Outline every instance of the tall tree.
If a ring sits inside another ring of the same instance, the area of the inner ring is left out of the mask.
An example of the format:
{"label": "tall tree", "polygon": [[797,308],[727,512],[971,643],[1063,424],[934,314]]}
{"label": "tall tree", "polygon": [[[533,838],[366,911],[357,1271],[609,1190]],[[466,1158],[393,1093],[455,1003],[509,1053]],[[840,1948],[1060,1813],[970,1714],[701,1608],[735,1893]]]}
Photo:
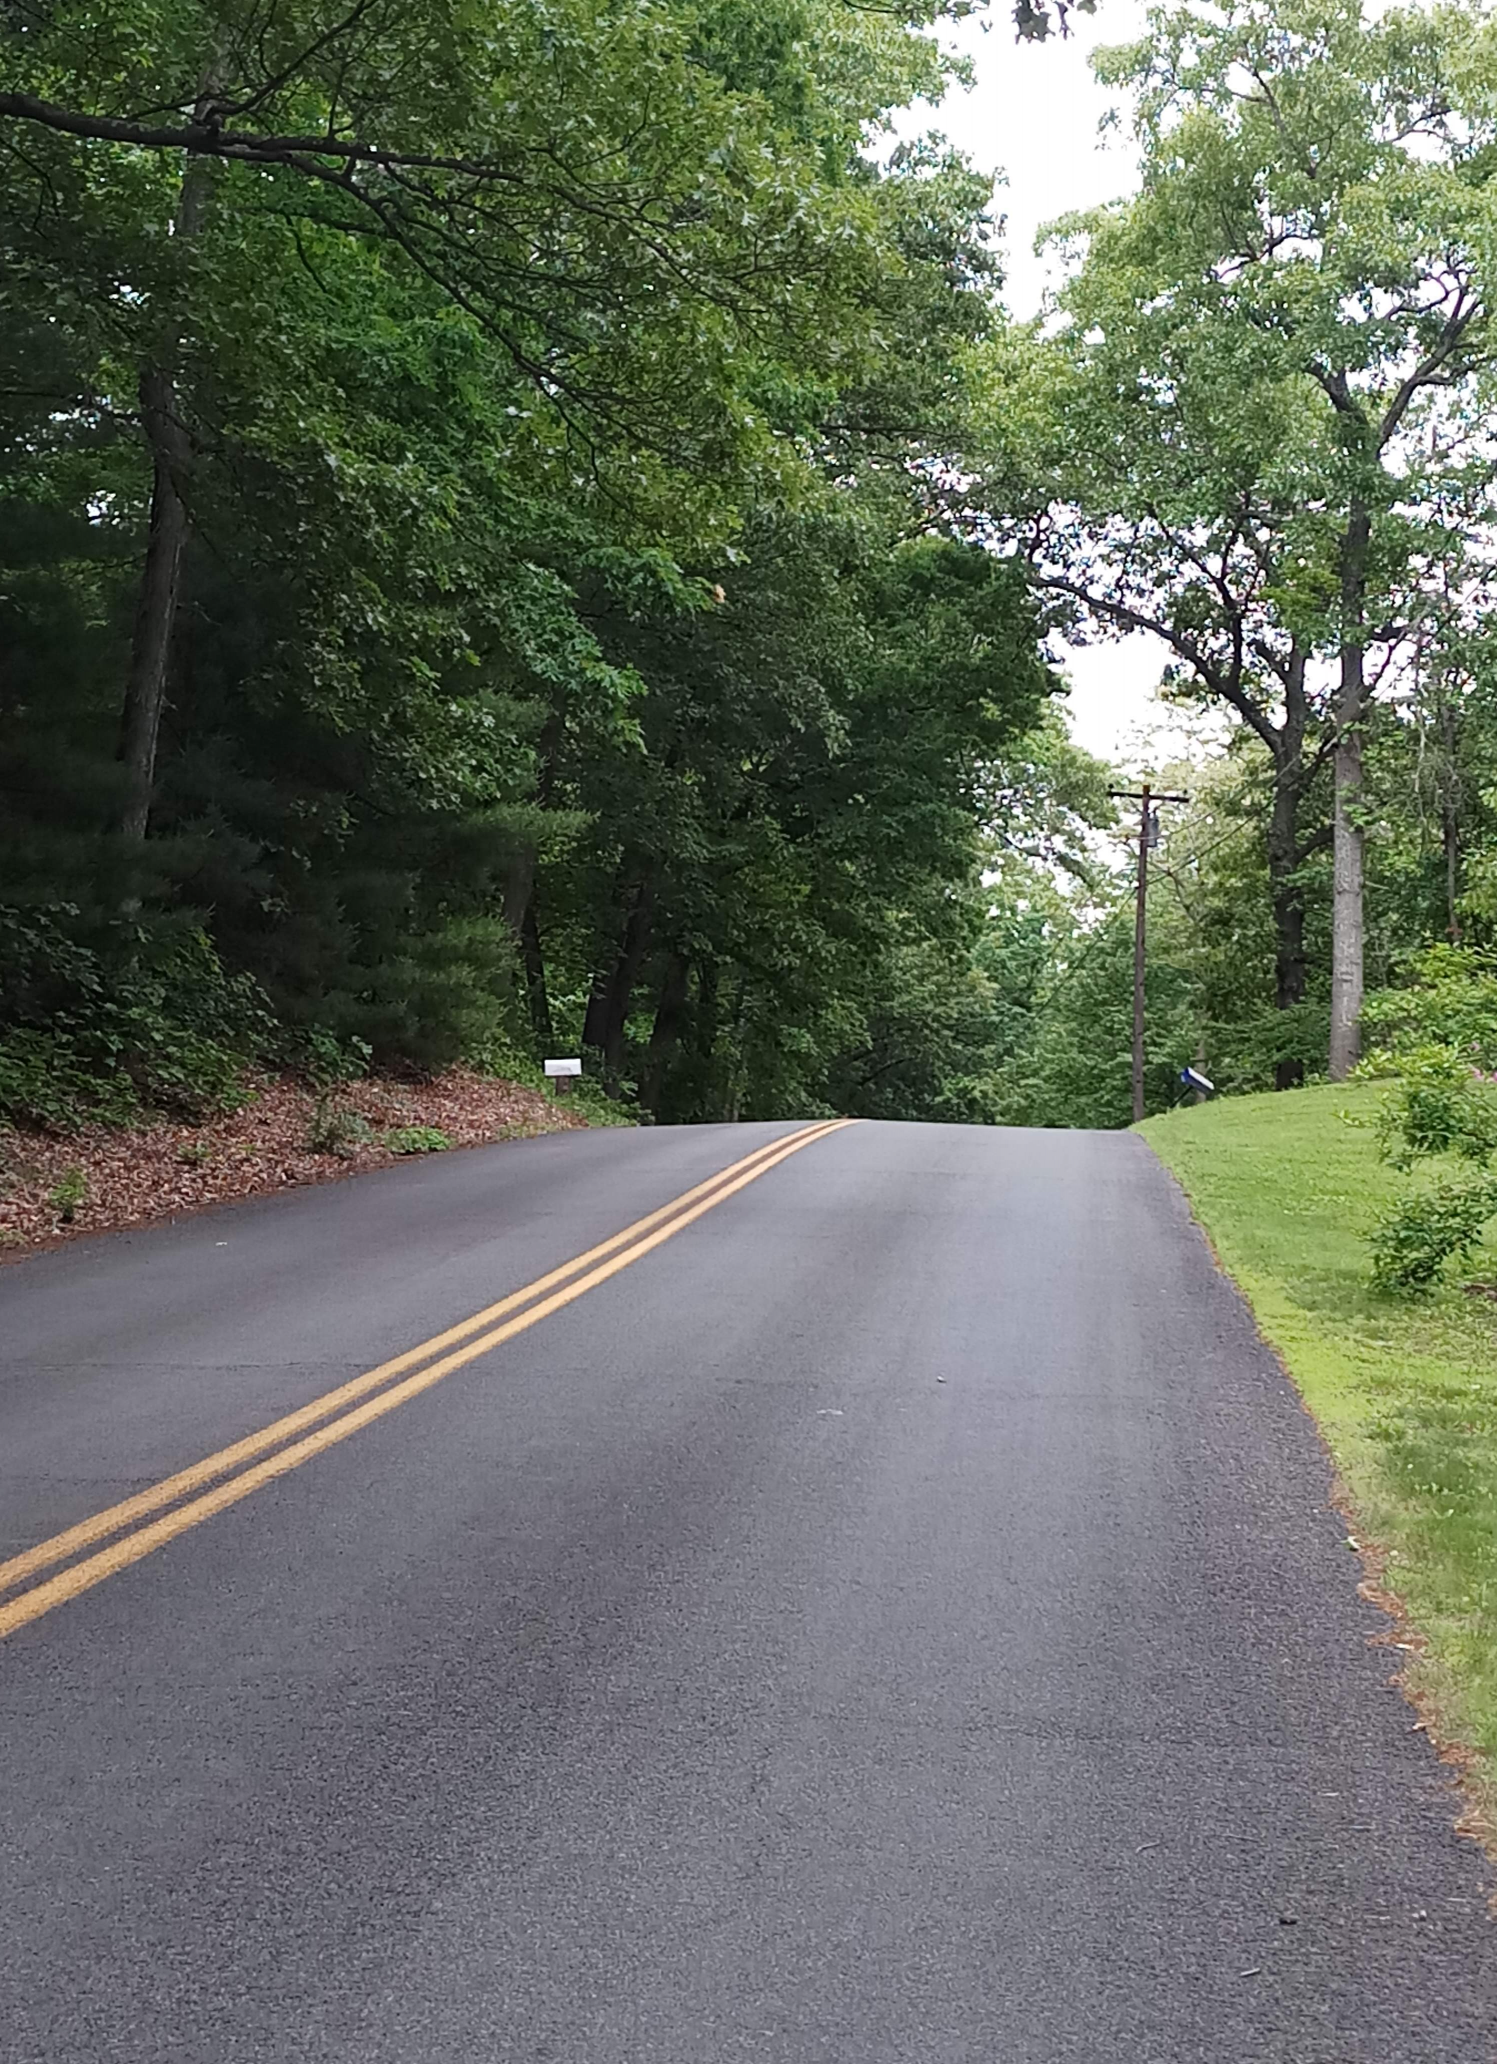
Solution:
{"label": "tall tree", "polygon": [[[1160,642],[1164,676],[1176,697],[1211,702],[1230,713],[1269,760],[1271,800],[1264,833],[1276,945],[1274,987],[1276,1008],[1294,1014],[1306,994],[1304,865],[1328,833],[1304,814],[1331,744],[1310,667],[1316,610],[1298,590],[1318,541],[1305,527],[1302,493],[1306,472],[1317,464],[1316,424],[1291,380],[1262,376],[1255,343],[1229,324],[1202,321],[1194,306],[1181,310],[1138,265],[1128,222],[1105,214],[1073,227],[1085,240],[1086,260],[1061,297],[1062,324],[1046,335],[1022,332],[1001,340],[988,356],[989,406],[985,469],[969,495],[980,530],[1000,548],[1018,551],[1074,635],[1148,633]],[[1287,1022],[1276,1077],[1281,1088],[1303,1079],[1303,1050],[1297,1027]]]}
{"label": "tall tree", "polygon": [[0,136],[18,242],[45,248],[54,271],[88,256],[113,357],[111,407],[133,408],[150,477],[149,509],[121,718],[126,838],[143,836],[177,615],[183,556],[222,366],[211,349],[230,315],[246,337],[275,342],[264,312],[277,295],[249,260],[267,255],[266,226],[281,229],[285,263],[313,262],[339,237],[378,253],[379,268],[405,288],[425,282],[491,344],[494,378],[554,466],[659,519],[674,506],[678,533],[722,534],[743,478],[794,461],[785,431],[870,362],[881,276],[891,268],[877,180],[860,159],[863,130],[942,75],[922,13],[853,15],[820,0],[748,24],[713,6],[585,0],[473,10],[389,0],[193,0],[164,11],[64,0],[64,5],[6,10]]}
{"label": "tall tree", "polygon": [[1330,1067],[1339,1080],[1355,1060],[1364,971],[1362,757],[1371,654],[1404,632],[1417,552],[1409,512],[1439,513],[1445,482],[1469,468],[1475,449],[1453,429],[1494,349],[1487,259],[1494,205],[1490,167],[1497,126],[1483,76],[1470,60],[1485,38],[1482,14],[1462,6],[1365,14],[1360,0],[1231,0],[1209,9],[1154,9],[1147,37],[1098,61],[1102,78],[1136,93],[1143,192],[1121,212],[1119,229],[1152,294],[1255,341],[1264,368],[1296,381],[1321,418],[1320,463],[1304,480],[1304,506],[1321,514],[1322,645],[1335,655],[1334,927]]}

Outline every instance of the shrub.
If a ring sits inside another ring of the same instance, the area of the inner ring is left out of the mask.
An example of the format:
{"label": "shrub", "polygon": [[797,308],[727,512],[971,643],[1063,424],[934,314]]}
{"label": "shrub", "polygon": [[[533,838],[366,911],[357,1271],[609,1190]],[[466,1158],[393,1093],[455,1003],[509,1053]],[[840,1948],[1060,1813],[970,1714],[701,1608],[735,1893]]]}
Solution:
{"label": "shrub", "polygon": [[518,1046],[497,1033],[472,1044],[465,1052],[464,1060],[479,1073],[545,1092],[550,1086],[542,1067]]}
{"label": "shrub", "polygon": [[1429,1189],[1404,1196],[1381,1220],[1374,1234],[1372,1280],[1379,1289],[1404,1293],[1424,1291],[1438,1279],[1450,1259],[1466,1259],[1478,1244],[1487,1220],[1497,1213],[1497,1178],[1486,1175],[1464,1181],[1441,1177]]}
{"label": "shrub", "polygon": [[1497,1091],[1473,1066],[1469,1051],[1449,1041],[1426,1040],[1382,1053],[1372,1066],[1375,1072],[1396,1077],[1377,1117],[1382,1157],[1404,1172],[1421,1160],[1447,1158],[1465,1165],[1461,1175],[1440,1174],[1428,1188],[1406,1192],[1380,1220],[1373,1235],[1372,1281],[1381,1290],[1409,1293],[1429,1289],[1452,1259],[1465,1259],[1479,1243],[1486,1221],[1497,1212],[1497,1178],[1489,1167],[1497,1147]]}
{"label": "shrub", "polygon": [[264,995],[249,977],[227,972],[201,929],[151,928],[119,921],[80,938],[83,922],[75,906],[58,903],[29,910],[0,904],[0,1115],[53,1130],[68,1131],[90,1120],[120,1125],[151,1105],[193,1117],[236,1108],[246,1100],[246,1063],[270,1050],[277,1032]]}
{"label": "shrub", "polygon": [[578,1109],[590,1125],[632,1126],[639,1124],[639,1110],[632,1094],[610,1096],[596,1079],[585,1076],[573,1080],[566,1101]]}
{"label": "shrub", "polygon": [[88,1180],[85,1170],[77,1165],[65,1169],[50,1194],[49,1201],[58,1212],[61,1223],[72,1224],[78,1207],[87,1200]]}
{"label": "shrub", "polygon": [[67,1038],[24,1027],[0,1034],[0,1113],[15,1123],[55,1132],[73,1132],[89,1120],[124,1125],[140,1113],[140,1096],[133,1082],[120,1072],[104,1073],[92,1066]]}
{"label": "shrub", "polygon": [[205,933],[199,930],[172,938],[141,937],[138,951],[112,974],[109,992],[92,1013],[79,1019],[76,1034],[136,1085],[143,1101],[192,1117],[240,1108],[248,1096],[244,1078],[247,1062],[270,1049],[277,1032],[267,1001],[251,977],[227,973]]}
{"label": "shrub", "polygon": [[337,1085],[361,1078],[367,1073],[373,1052],[368,1042],[358,1037],[341,1038],[326,1027],[314,1025],[299,1031],[287,1056],[292,1064],[318,1091],[327,1092]]}
{"label": "shrub", "polygon": [[397,1155],[411,1155],[449,1150],[452,1143],[445,1133],[435,1126],[412,1125],[391,1129],[384,1134],[384,1144]]}
{"label": "shrub", "polygon": [[1497,1148],[1497,1089],[1474,1072],[1470,1062],[1453,1045],[1425,1044],[1383,1058],[1381,1072],[1396,1074],[1396,1085],[1384,1101],[1377,1120],[1384,1157],[1394,1166],[1406,1171],[1419,1158],[1448,1153],[1470,1162],[1486,1161]]}
{"label": "shrub", "polygon": [[1370,992],[1364,1003],[1363,1032],[1376,1050],[1371,1063],[1396,1062],[1401,1052],[1435,1044],[1455,1048],[1469,1063],[1489,1073],[1497,1071],[1497,957],[1467,948],[1439,944],[1414,956],[1407,965],[1411,979],[1407,986]]}
{"label": "shrub", "polygon": [[330,1089],[318,1097],[308,1132],[307,1144],[310,1151],[348,1158],[359,1146],[369,1144],[375,1136],[372,1128],[364,1117],[350,1106],[335,1104]]}

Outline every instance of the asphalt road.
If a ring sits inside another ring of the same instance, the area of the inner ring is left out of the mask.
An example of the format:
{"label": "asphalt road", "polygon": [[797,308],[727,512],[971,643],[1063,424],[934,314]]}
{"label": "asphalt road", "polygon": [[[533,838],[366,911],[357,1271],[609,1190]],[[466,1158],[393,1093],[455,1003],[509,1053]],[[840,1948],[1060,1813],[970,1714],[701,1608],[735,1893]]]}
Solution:
{"label": "asphalt road", "polygon": [[[1493,1872],[1452,1830],[1458,1802],[1390,1678],[1314,1432],[1148,1150],[1133,1136],[856,1125],[811,1144],[567,1303],[13,1631],[0,1645],[0,2056],[9,2064],[314,2059],[379,2064],[1477,2064],[1497,2056],[1497,1926],[1485,1913]],[[791,1127],[571,1134],[443,1159],[67,1249],[0,1270],[0,1560],[84,1521],[502,1299]],[[107,1552],[89,1543],[12,1597]]]}

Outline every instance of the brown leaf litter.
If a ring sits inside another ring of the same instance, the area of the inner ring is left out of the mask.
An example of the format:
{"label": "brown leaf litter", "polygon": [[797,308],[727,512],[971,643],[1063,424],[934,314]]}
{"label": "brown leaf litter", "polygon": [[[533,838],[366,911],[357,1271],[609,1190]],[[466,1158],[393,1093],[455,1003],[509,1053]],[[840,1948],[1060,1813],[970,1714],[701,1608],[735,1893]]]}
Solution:
{"label": "brown leaf litter", "polygon": [[310,1142],[319,1110],[319,1097],[295,1081],[264,1076],[253,1080],[251,1099],[240,1111],[193,1124],[159,1119],[126,1129],[93,1124],[67,1135],[0,1128],[0,1258],[12,1258],[77,1235],[137,1226],[223,1202],[382,1167],[398,1158],[383,1136],[402,1127],[436,1127],[454,1147],[467,1147],[587,1125],[585,1117],[539,1091],[459,1067],[423,1083],[372,1078],[342,1086],[323,1102],[323,1112],[356,1113],[373,1137],[343,1140],[337,1151],[315,1151]]}

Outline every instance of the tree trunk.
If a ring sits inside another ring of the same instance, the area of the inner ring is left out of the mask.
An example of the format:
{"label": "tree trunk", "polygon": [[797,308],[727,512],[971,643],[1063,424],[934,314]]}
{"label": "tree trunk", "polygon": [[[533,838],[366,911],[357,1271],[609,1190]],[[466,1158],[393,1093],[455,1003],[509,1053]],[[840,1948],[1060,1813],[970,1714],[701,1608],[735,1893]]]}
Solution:
{"label": "tree trunk", "polygon": [[733,1032],[731,1046],[731,1060],[724,1092],[722,1116],[725,1123],[738,1123],[744,1084],[743,1048],[748,988],[747,976],[740,969],[736,982],[736,996],[732,1010]]}
{"label": "tree trunk", "polygon": [[[152,460],[152,491],[147,542],[122,711],[119,754],[126,776],[118,829],[129,843],[138,845],[145,840],[152,799],[160,725],[165,704],[173,634],[178,608],[182,560],[189,527],[185,488],[191,462],[191,443],[181,414],[173,362],[177,354],[180,325],[175,316],[162,335],[156,361],[143,369],[139,384],[142,425]],[[190,240],[200,232],[211,194],[212,173],[206,158],[188,158],[173,223],[174,239]],[[208,105],[207,89],[199,100],[200,111]]]}
{"label": "tree trunk", "polygon": [[531,905],[536,863],[536,852],[534,846],[524,846],[517,851],[505,874],[503,897],[503,915],[506,923],[517,941],[522,940],[525,914]]}
{"label": "tree trunk", "polygon": [[[551,1012],[538,919],[535,888],[538,853],[534,842],[519,845],[505,875],[502,913],[519,946],[533,1038],[540,1057],[557,1057],[556,1036]],[[564,733],[563,712],[554,708],[548,712],[538,740],[535,800],[543,810],[550,804],[556,759]]]}
{"label": "tree trunk", "polygon": [[119,756],[125,770],[125,793],[119,828],[127,840],[137,845],[145,838],[151,802],[157,749],[179,593],[181,563],[188,530],[187,510],[179,485],[186,473],[188,441],[176,412],[175,388],[171,375],[159,366],[146,369],[140,383],[142,419],[153,460],[153,485],[148,536],[122,714]]}
{"label": "tree trunk", "polygon": [[1331,1013],[1329,1064],[1332,1081],[1345,1081],[1359,1055],[1359,1026],[1363,993],[1364,932],[1363,925],[1364,837],[1357,817],[1362,791],[1362,759],[1360,731],[1348,730],[1338,741],[1334,758],[1335,804],[1333,845],[1334,867]]}
{"label": "tree trunk", "polygon": [[[1297,880],[1274,879],[1272,895],[1275,931],[1276,985],[1275,1007],[1280,1013],[1292,1010],[1303,1002],[1305,991],[1304,901]],[[1302,1086],[1306,1069],[1302,1055],[1279,1053],[1274,1062],[1274,1089],[1285,1090]]]}
{"label": "tree trunk", "polygon": [[533,896],[526,906],[521,925],[521,944],[532,1030],[542,1058],[556,1056],[556,1042],[535,905]]}
{"label": "tree trunk", "polygon": [[[1304,891],[1299,879],[1299,815],[1305,780],[1304,751],[1308,711],[1304,684],[1305,654],[1296,647],[1292,652],[1285,681],[1285,714],[1274,755],[1274,782],[1267,850],[1275,939],[1275,1009],[1283,1013],[1303,1003],[1306,986]],[[1282,1090],[1301,1085],[1305,1076],[1302,1057],[1280,1054],[1275,1061],[1275,1089]]]}
{"label": "tree trunk", "polygon": [[503,916],[517,943],[533,1038],[543,1057],[554,1056],[554,1037],[534,895],[536,852],[532,845],[518,850],[506,873],[503,894]]}
{"label": "tree trunk", "polygon": [[678,1044],[687,1013],[690,965],[684,954],[672,950],[668,957],[640,1082],[641,1103],[658,1118],[665,1074],[670,1058]]}
{"label": "tree trunk", "polygon": [[698,963],[695,1002],[692,1015],[691,1038],[698,1065],[698,1087],[692,1116],[698,1119],[717,1119],[720,1114],[717,1104],[717,1052],[720,1030],[720,980],[717,961],[710,957]]}
{"label": "tree trunk", "polygon": [[1459,885],[1460,865],[1459,830],[1460,779],[1458,770],[1456,720],[1454,708],[1447,694],[1442,694],[1440,714],[1444,762],[1441,799],[1442,834],[1447,910],[1447,931],[1452,944],[1459,945],[1462,937],[1459,915]]}
{"label": "tree trunk", "polygon": [[621,944],[610,968],[596,976],[587,1009],[582,1041],[602,1055],[605,1083],[611,1090],[617,1086],[622,1069],[626,1028],[639,971],[648,947],[652,919],[653,885],[647,880],[636,884],[629,897]]}
{"label": "tree trunk", "polygon": [[1329,1068],[1332,1081],[1344,1081],[1358,1058],[1364,981],[1364,835],[1360,820],[1363,785],[1362,723],[1365,711],[1365,652],[1363,619],[1370,520],[1366,510],[1354,506],[1343,541],[1341,573],[1342,617],[1340,672],[1335,715],[1337,738],[1334,758],[1333,899],[1331,1009]]}
{"label": "tree trunk", "polygon": [[617,960],[617,955],[606,967],[600,966],[594,974],[585,1011],[582,1041],[583,1048],[602,1054],[606,1033],[609,987]]}

